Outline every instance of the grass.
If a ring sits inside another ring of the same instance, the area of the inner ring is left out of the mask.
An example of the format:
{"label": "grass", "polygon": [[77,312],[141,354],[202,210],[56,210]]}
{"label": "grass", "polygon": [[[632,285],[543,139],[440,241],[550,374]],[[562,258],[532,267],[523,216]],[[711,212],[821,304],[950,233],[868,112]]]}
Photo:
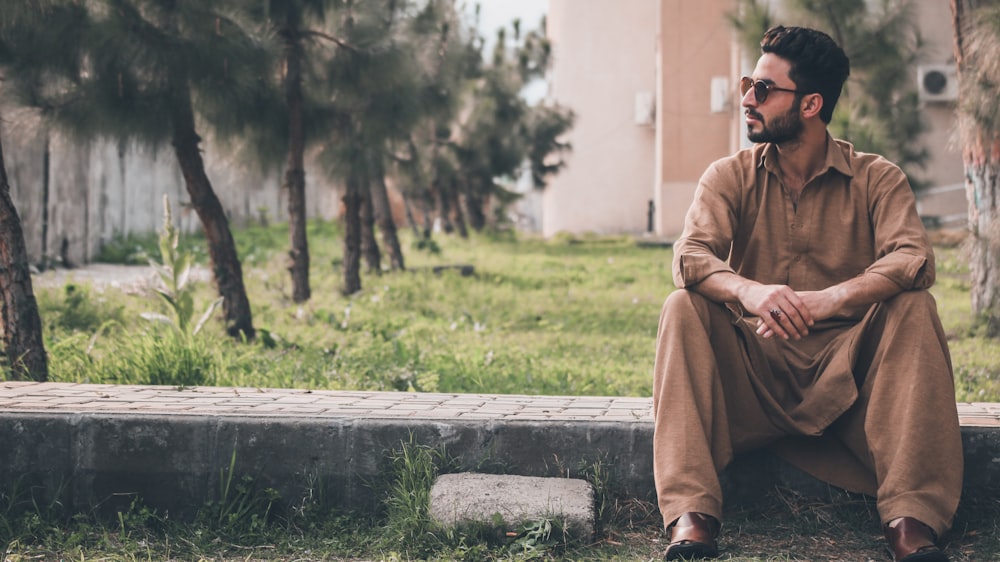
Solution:
{"label": "grass", "polygon": [[[196,370],[175,383],[300,388],[576,395],[648,396],[652,354],[660,305],[671,288],[669,248],[637,246],[631,238],[557,238],[549,241],[510,234],[463,239],[440,236],[435,253],[408,248],[408,273],[366,274],[363,291],[348,298],[339,293],[341,236],[334,223],[310,222],[313,299],[301,305],[294,304],[282,249],[287,234],[282,226],[258,227],[236,233],[256,325],[263,332],[259,341],[248,345],[231,342],[224,333],[217,313],[176,366],[162,361],[181,354],[163,326],[140,316],[176,317],[167,305],[151,301],[148,293],[121,293],[104,287],[83,285],[37,288],[54,381],[175,384],[155,374],[164,370]],[[951,344],[959,401],[1000,401],[1000,351],[994,342],[977,335],[970,307],[968,272],[957,247],[939,247],[939,281],[933,289]],[[216,297],[209,282],[189,285],[197,314],[209,307]],[[197,238],[181,241],[181,249],[206,263]],[[433,267],[472,265],[476,273],[463,277],[456,268],[434,273]],[[150,363],[148,370],[120,363],[123,356]],[[155,244],[147,243],[149,255],[159,255]]]}
{"label": "grass", "polygon": [[[364,276],[364,291],[348,298],[339,293],[339,234],[331,224],[319,223],[311,229],[313,299],[299,306],[291,302],[284,256],[261,238],[286,236],[275,228],[237,234],[243,247],[243,236],[254,240],[256,258],[244,268],[256,326],[266,333],[258,342],[245,346],[225,338],[218,315],[202,333],[213,353],[205,384],[305,388],[590,395],[649,395],[650,358],[660,305],[669,287],[669,249],[640,249],[626,237],[583,243],[505,237],[440,240],[440,253],[408,252],[409,272]],[[142,341],[163,339],[164,327],[141,319],[143,312],[170,313],[161,303],[151,302],[147,294],[119,294],[99,287],[74,286],[37,289],[50,356],[52,381],[107,382],[117,356],[146,354]],[[201,283],[194,295],[197,311],[215,299],[209,283]],[[476,268],[473,276],[463,276],[456,269],[434,273],[432,267],[469,263]]]}
{"label": "grass", "polygon": [[[340,294],[341,235],[335,223],[313,222],[309,224],[313,298],[305,304],[293,304],[284,253],[288,234],[282,224],[235,232],[259,338],[248,344],[226,338],[218,311],[199,333],[177,329],[177,310],[148,291],[122,291],[100,284],[36,285],[53,381],[151,384],[570,395],[648,396],[656,327],[662,301],[672,288],[668,247],[642,247],[626,237],[560,237],[550,240],[507,234],[438,238],[431,248],[419,249],[405,237],[408,272],[364,275],[364,291],[349,297]],[[532,560],[660,560],[664,546],[655,506],[598,493],[602,536],[592,545],[567,544],[542,520],[508,538],[482,528],[451,532],[432,527],[425,516],[428,479],[448,466],[442,452],[404,446],[387,457],[384,513],[376,520],[323,511],[322,491],[294,502],[295,509],[275,513],[272,492],[223,470],[225,496],[208,502],[194,524],[177,521],[137,503],[110,522],[90,514],[63,514],[57,506],[35,506],[28,497],[0,497],[0,546],[8,544],[0,560]],[[742,561],[885,559],[872,505],[859,497],[819,503],[777,490],[764,502],[730,509],[722,545],[725,560]],[[959,401],[1000,401],[1000,352],[996,343],[979,335],[970,311],[968,271],[956,246],[939,246],[939,281],[933,289],[951,345]],[[999,505],[988,498],[968,498],[962,505],[949,553],[958,562],[987,559],[1000,550]],[[144,254],[162,260],[157,240],[129,239],[114,251],[125,260]],[[217,296],[209,282],[184,286],[196,313],[207,309]],[[181,240],[178,248],[205,266],[204,243],[196,237]],[[607,467],[597,463],[583,472],[601,491]],[[434,267],[472,265],[475,274],[464,277],[458,269]],[[174,324],[145,318],[174,318]]]}

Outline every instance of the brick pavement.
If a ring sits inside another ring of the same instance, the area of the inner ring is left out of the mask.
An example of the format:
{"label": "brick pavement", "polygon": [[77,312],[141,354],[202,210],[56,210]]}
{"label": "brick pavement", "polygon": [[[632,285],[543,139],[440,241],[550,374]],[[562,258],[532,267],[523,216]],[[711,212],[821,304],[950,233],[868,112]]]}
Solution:
{"label": "brick pavement", "polygon": [[[215,387],[179,387],[61,383],[0,382],[0,414],[7,412],[68,414],[103,413],[174,415],[333,418],[372,418],[440,420],[469,420],[480,419],[534,421],[651,422],[651,399],[632,397],[583,397],[383,392]],[[964,427],[1000,427],[1000,403],[958,403],[960,420]]]}

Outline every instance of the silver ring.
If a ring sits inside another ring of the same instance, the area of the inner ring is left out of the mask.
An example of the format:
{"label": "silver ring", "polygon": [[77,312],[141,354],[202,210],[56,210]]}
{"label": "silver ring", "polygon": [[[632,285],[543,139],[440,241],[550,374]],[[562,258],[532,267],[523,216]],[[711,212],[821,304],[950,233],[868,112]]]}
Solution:
{"label": "silver ring", "polygon": [[770,312],[770,316],[776,321],[780,321],[780,319],[782,315],[782,311],[779,309],[772,309],[768,312]]}

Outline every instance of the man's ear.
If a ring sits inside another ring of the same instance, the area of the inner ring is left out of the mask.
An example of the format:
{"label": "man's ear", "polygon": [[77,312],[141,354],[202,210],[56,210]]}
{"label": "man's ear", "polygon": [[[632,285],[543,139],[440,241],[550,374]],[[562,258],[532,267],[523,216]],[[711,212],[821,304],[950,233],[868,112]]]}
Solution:
{"label": "man's ear", "polygon": [[821,94],[817,93],[804,95],[801,106],[801,110],[803,118],[809,118],[818,116],[823,106],[823,98]]}

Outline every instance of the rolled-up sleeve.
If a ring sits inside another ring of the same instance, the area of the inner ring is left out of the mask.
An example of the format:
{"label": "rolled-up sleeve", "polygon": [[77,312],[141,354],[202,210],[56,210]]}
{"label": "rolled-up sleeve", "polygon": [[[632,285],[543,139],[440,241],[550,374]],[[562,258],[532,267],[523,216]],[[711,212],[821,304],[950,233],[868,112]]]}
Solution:
{"label": "rolled-up sleeve", "polygon": [[678,289],[695,285],[714,273],[734,271],[728,262],[738,211],[739,202],[737,184],[738,172],[735,163],[730,159],[723,159],[712,164],[703,175],[696,190],[694,200],[686,215],[684,230],[679,240],[675,243],[672,270],[674,284]]}
{"label": "rolled-up sleeve", "polygon": [[933,285],[936,275],[933,249],[921,220],[917,212],[913,192],[904,174],[894,165],[884,160],[884,166],[873,166],[870,187],[871,199],[870,206],[877,258],[867,269],[865,273],[874,273],[887,277],[905,290],[925,289]]}

